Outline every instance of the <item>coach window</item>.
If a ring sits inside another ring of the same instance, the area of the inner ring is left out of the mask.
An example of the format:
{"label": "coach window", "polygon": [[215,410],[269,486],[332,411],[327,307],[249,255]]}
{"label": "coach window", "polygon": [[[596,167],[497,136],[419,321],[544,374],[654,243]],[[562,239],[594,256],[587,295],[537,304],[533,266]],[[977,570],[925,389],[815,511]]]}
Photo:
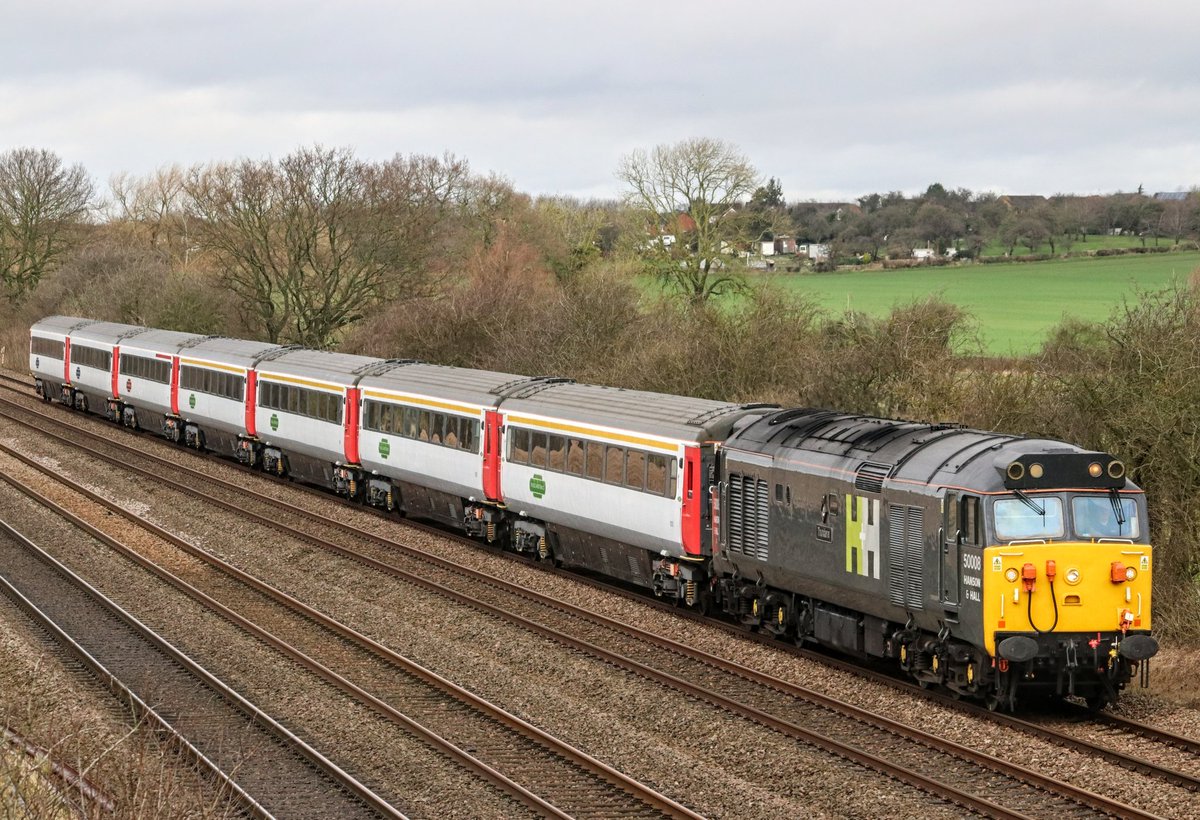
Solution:
{"label": "coach window", "polygon": [[444,442],[445,446],[454,448],[458,448],[461,440],[460,426],[467,421],[459,416],[447,416],[446,422]]}
{"label": "coach window", "polygon": [[584,472],[585,452],[585,445],[580,439],[568,439],[567,445],[566,464],[566,473],[577,476],[583,476]]}
{"label": "coach window", "polygon": [[646,490],[654,495],[667,496],[669,464],[667,456],[652,453],[647,455],[647,475]]}
{"label": "coach window", "polygon": [[509,427],[508,436],[510,443],[510,451],[509,460],[514,463],[527,464],[529,459],[529,431],[521,428],[513,428]]}
{"label": "coach window", "polygon": [[420,441],[428,441],[431,423],[430,420],[430,412],[426,410],[420,410],[418,416],[417,434],[416,438]]}
{"label": "coach window", "polygon": [[605,474],[605,483],[616,484],[622,484],[624,480],[623,468],[624,470],[625,453],[624,448],[610,445],[606,449]]}
{"label": "coach window", "polygon": [[603,443],[592,441],[587,442],[586,467],[586,477],[599,481],[602,480],[604,472],[604,453],[605,449]]}
{"label": "coach window", "polygon": [[641,491],[646,489],[646,461],[644,452],[632,450],[627,450],[625,483],[627,487]]}
{"label": "coach window", "polygon": [[548,434],[544,432],[535,432],[531,432],[530,465],[536,467],[546,468],[547,464]]}
{"label": "coach window", "polygon": [[477,443],[479,426],[479,422],[475,419],[463,419],[461,426],[461,437],[460,448],[470,452],[477,452]]}
{"label": "coach window", "polygon": [[444,432],[446,419],[444,414],[436,413],[431,413],[430,420],[431,420],[430,439],[431,443],[436,444],[441,444],[444,439]]}
{"label": "coach window", "polygon": [[564,471],[565,461],[566,440],[563,436],[551,435],[549,438],[549,468],[556,471],[560,472]]}

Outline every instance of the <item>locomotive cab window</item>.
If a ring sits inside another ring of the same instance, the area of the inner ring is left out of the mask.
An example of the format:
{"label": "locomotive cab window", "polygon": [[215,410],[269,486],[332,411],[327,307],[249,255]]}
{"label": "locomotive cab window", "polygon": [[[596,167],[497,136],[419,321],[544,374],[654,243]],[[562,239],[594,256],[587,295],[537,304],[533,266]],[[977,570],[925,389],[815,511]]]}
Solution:
{"label": "locomotive cab window", "polygon": [[1139,538],[1140,528],[1136,502],[1129,498],[1122,498],[1115,502],[1108,496],[1082,496],[1071,499],[1071,512],[1073,528],[1077,536],[1084,538],[1109,538],[1132,539]]}
{"label": "locomotive cab window", "polygon": [[1065,523],[1062,500],[1057,497],[1044,497],[1034,496],[1028,498],[1028,503],[1022,498],[1000,498],[993,502],[993,510],[997,538],[1001,540],[1032,540],[1061,538],[1065,533]]}

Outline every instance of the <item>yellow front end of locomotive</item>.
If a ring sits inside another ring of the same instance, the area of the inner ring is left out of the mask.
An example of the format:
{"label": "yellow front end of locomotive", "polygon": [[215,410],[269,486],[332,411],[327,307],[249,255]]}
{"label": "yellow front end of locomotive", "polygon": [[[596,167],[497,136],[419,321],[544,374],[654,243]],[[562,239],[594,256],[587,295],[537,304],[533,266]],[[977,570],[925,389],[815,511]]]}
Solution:
{"label": "yellow front end of locomotive", "polygon": [[1112,633],[1116,631],[1150,631],[1151,625],[1152,547],[1146,543],[1063,542],[993,546],[984,549],[982,590],[984,644],[989,655],[996,656],[996,633]]}

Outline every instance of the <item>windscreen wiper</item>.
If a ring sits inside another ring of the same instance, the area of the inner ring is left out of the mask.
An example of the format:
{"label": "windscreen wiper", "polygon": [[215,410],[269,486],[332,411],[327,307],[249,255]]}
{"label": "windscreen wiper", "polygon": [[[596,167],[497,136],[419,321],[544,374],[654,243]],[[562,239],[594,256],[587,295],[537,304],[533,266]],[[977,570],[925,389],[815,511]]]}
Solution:
{"label": "windscreen wiper", "polygon": [[1117,488],[1110,488],[1109,500],[1113,510],[1115,518],[1119,526],[1123,526],[1126,522],[1126,517],[1123,511],[1123,507],[1120,501],[1120,496]]}
{"label": "windscreen wiper", "polygon": [[1040,516],[1044,518],[1046,513],[1044,507],[1039,505],[1030,498],[1021,489],[1014,489],[1013,491],[1014,495],[1028,507]]}

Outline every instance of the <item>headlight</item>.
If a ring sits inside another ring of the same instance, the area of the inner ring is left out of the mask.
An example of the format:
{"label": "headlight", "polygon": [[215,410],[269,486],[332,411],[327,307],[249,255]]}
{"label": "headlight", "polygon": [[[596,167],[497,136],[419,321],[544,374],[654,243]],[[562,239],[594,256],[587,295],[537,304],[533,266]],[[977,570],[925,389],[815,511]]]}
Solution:
{"label": "headlight", "polygon": [[1126,567],[1125,576],[1127,581],[1133,581],[1137,576],[1137,570],[1132,566]]}
{"label": "headlight", "polygon": [[1080,571],[1075,568],[1070,568],[1067,572],[1065,576],[1067,583],[1072,585],[1076,584],[1080,581],[1081,575]]}
{"label": "headlight", "polygon": [[1018,580],[1019,576],[1019,572],[1015,567],[1011,567],[1005,571],[1005,576],[1008,582],[1014,583]]}

